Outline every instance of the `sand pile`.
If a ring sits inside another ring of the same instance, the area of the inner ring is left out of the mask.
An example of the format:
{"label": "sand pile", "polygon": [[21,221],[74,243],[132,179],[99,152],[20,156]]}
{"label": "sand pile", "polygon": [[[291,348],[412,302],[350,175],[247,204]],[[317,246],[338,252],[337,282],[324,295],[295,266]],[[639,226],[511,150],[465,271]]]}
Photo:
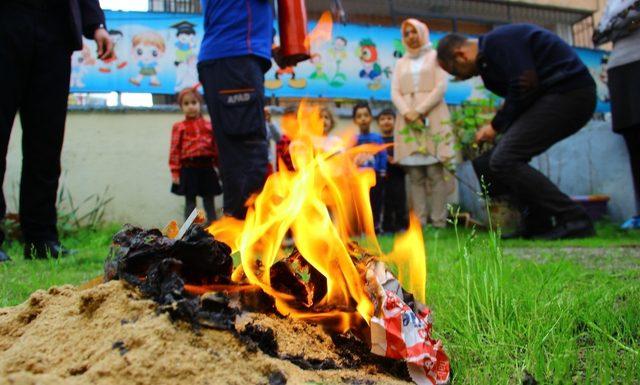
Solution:
{"label": "sand pile", "polygon": [[[385,373],[386,369],[359,355],[357,343],[350,349],[346,343],[334,344],[334,340],[318,327],[302,322],[296,322],[273,315],[251,314],[241,317],[239,329],[247,332],[243,338],[232,332],[207,329],[194,330],[190,324],[171,321],[165,313],[158,315],[154,301],[142,298],[138,291],[119,281],[114,281],[86,290],[65,286],[36,292],[24,303],[16,307],[0,309],[0,384],[40,384],[44,385],[71,384],[242,384],[409,384]],[[265,341],[247,342],[247,335],[265,335]]]}

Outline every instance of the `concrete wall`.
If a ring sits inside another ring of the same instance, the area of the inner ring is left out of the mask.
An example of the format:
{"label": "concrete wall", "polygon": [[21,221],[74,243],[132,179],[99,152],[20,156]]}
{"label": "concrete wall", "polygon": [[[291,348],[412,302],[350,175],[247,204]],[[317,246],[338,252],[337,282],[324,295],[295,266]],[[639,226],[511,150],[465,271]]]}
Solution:
{"label": "concrete wall", "polygon": [[[161,226],[171,219],[182,217],[183,199],[169,193],[171,181],[168,166],[168,153],[172,123],[182,118],[178,113],[138,112],[132,113],[86,112],[69,112],[62,158],[63,175],[61,179],[61,186],[70,191],[76,204],[93,194],[104,192],[109,187],[108,194],[115,199],[110,203],[105,220],[117,222],[128,222],[148,226]],[[21,165],[21,128],[18,120],[11,135],[4,189],[8,204],[8,212],[16,211],[16,206]]]}
{"label": "concrete wall", "polygon": [[[558,143],[547,152],[533,159],[532,165],[544,173],[566,193],[572,195],[604,194],[610,196],[608,207],[608,215],[615,221],[621,221],[631,216],[635,211],[634,193],[631,178],[630,164],[627,149],[621,136],[613,133],[609,121],[593,121],[578,133]],[[467,184],[460,187],[460,203],[480,218],[484,218],[484,207],[475,192],[480,190],[473,170],[468,162],[459,167],[458,174]]]}
{"label": "concrete wall", "polygon": [[[102,194],[108,188],[107,196],[113,197],[104,220],[120,223],[128,222],[145,226],[162,226],[172,219],[182,219],[184,199],[169,192],[171,181],[168,165],[168,155],[172,124],[184,118],[178,112],[138,111],[96,112],[70,111],[67,120],[65,140],[62,157],[63,174],[60,181],[60,186],[71,193],[76,207],[93,194]],[[3,187],[8,207],[6,212],[17,212],[21,166],[21,131],[20,120],[16,119],[11,137],[7,159],[7,169]],[[339,119],[336,131],[340,131],[351,125],[351,120]],[[86,202],[81,208],[84,213],[96,206]],[[216,207],[221,208],[221,197],[217,197]]]}
{"label": "concrete wall", "polygon": [[[105,220],[121,223],[128,222],[145,226],[162,226],[172,219],[182,218],[183,199],[169,193],[170,176],[167,164],[171,125],[182,118],[177,112],[83,112],[71,111],[68,117],[66,135],[62,158],[63,174],[60,184],[71,193],[76,206],[92,194],[101,194],[108,188],[107,195],[113,197],[106,214]],[[571,194],[606,194],[612,197],[609,207],[611,216],[618,221],[630,214],[633,203],[628,156],[621,137],[612,133],[607,122],[593,122],[576,135],[554,146],[549,153],[534,160],[534,164],[551,175],[552,180],[560,185],[563,190]],[[20,123],[16,120],[7,157],[7,169],[4,186],[9,212],[17,211],[18,189],[21,165]],[[461,191],[461,200],[467,206],[477,203],[477,198],[463,187]],[[349,119],[339,119],[337,132],[353,126]],[[475,184],[475,177],[467,172],[465,178]],[[82,206],[85,211],[93,208],[90,203]]]}

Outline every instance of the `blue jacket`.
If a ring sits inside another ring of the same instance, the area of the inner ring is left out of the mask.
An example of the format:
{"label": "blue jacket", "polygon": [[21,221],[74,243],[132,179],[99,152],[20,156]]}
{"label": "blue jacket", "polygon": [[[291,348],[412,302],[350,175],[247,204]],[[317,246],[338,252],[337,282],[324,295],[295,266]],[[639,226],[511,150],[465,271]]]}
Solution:
{"label": "blue jacket", "polygon": [[202,0],[204,17],[204,35],[199,54],[199,61],[204,61],[222,58],[250,55],[255,55],[270,61],[271,56],[273,25],[273,11],[270,0]]}
{"label": "blue jacket", "polygon": [[503,107],[496,115],[491,124],[499,132],[505,131],[515,120],[524,111],[543,94],[562,93],[590,86],[595,87],[595,83],[587,68],[571,47],[555,34],[537,26],[526,24],[514,24],[499,27],[479,38],[479,54],[478,63],[480,74],[487,89],[500,96],[505,98]]}
{"label": "blue jacket", "polygon": [[[376,153],[372,161],[371,161],[361,166],[367,168],[373,168],[377,173],[386,172],[387,168],[387,154],[385,150]],[[372,143],[377,144],[383,144],[385,143],[381,135],[377,133],[370,133],[366,134],[359,134],[357,137],[357,145]]]}

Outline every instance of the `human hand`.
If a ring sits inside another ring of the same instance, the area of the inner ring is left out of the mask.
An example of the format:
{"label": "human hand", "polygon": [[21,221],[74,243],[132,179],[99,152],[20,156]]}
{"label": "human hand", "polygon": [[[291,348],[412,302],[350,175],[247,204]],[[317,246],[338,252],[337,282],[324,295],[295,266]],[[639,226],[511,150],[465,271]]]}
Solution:
{"label": "human hand", "polygon": [[104,28],[97,28],[94,33],[94,39],[97,45],[97,55],[99,59],[103,60],[111,58],[113,54],[113,43],[106,29]]}
{"label": "human hand", "polygon": [[492,142],[494,141],[497,134],[497,133],[491,124],[487,124],[478,130],[475,135],[475,142],[478,143],[488,142]]}
{"label": "human hand", "polygon": [[411,123],[416,121],[420,119],[421,117],[421,115],[417,112],[413,110],[411,111],[410,111],[404,115],[405,120],[407,123]]}
{"label": "human hand", "polygon": [[178,185],[180,184],[180,178],[178,177],[172,177],[172,183]]}
{"label": "human hand", "polygon": [[280,46],[273,46],[271,51],[273,60],[275,61],[277,66],[282,69],[286,68],[288,66],[282,53],[282,50]]}
{"label": "human hand", "polygon": [[393,156],[387,155],[387,159],[388,163],[393,164],[397,163],[396,162]]}

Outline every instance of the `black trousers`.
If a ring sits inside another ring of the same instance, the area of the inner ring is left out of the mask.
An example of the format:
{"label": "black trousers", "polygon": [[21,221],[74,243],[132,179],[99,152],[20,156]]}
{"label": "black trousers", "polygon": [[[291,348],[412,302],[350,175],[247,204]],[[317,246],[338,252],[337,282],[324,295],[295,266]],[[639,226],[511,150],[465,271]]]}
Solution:
{"label": "black trousers", "polygon": [[625,140],[628,149],[631,165],[632,174],[636,205],[636,215],[640,215],[640,126],[635,127],[631,127],[621,132]]}
{"label": "black trousers", "polygon": [[199,63],[199,76],[205,92],[206,100],[213,125],[219,151],[221,173],[223,184],[223,209],[225,214],[241,219],[246,215],[245,203],[251,195],[260,191],[266,179],[268,160],[268,145],[264,115],[264,74],[270,65],[266,60],[250,55],[218,59]]}
{"label": "black trousers", "polygon": [[405,173],[394,173],[390,172],[387,177],[383,182],[384,197],[383,202],[383,218],[382,229],[386,232],[397,232],[407,228],[408,224],[407,217],[407,200],[405,180]]}
{"label": "black trousers", "polygon": [[[22,126],[22,151],[23,157],[21,174],[19,212],[22,230],[26,241],[57,240],[56,196],[61,169],[60,158],[63,140],[69,88],[71,47],[68,16],[63,10],[37,10],[25,5],[3,1],[0,5],[0,73],[2,78],[0,96],[0,176],[4,180],[8,142],[15,117],[19,110]],[[0,193],[0,215],[4,216],[7,211],[4,196]],[[0,234],[0,242],[4,240],[4,234]]]}
{"label": "black trousers", "polygon": [[554,144],[579,131],[592,117],[596,103],[596,91],[594,86],[561,94],[549,94],[541,97],[513,123],[497,143],[488,160],[489,164],[484,176],[486,180],[493,181],[494,188],[503,190],[517,201],[520,207],[526,207],[537,216],[552,216],[561,221],[565,221],[588,218],[584,210],[574,202],[543,174],[529,165],[531,159],[547,150]]}
{"label": "black trousers", "polygon": [[384,180],[380,174],[376,172],[376,184],[370,189],[369,193],[375,231],[380,233],[381,229],[381,224],[383,203],[384,195]]}

